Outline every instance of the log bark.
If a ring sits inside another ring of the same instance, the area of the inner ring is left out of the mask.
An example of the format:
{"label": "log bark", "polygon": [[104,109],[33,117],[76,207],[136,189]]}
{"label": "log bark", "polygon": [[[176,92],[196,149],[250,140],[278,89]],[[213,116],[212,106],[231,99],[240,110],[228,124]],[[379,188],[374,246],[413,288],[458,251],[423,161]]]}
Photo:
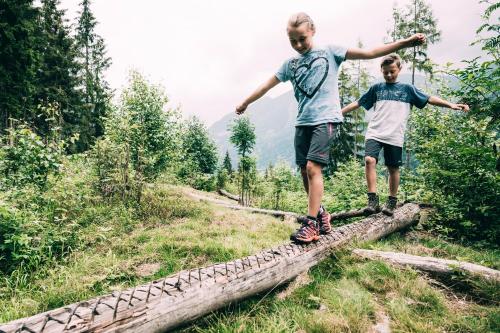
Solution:
{"label": "log bark", "polygon": [[43,333],[66,332],[164,332],[191,321],[227,305],[264,291],[269,290],[296,277],[318,263],[333,251],[353,241],[364,241],[375,240],[417,223],[420,208],[414,204],[408,204],[396,210],[393,218],[378,214],[358,222],[336,228],[330,234],[321,236],[318,241],[305,245],[289,243],[266,250],[251,256],[202,268],[185,270],[173,275],[139,286],[86,301],[73,304],[30,317],[13,321],[0,326],[0,332],[38,332]]}
{"label": "log bark", "polygon": [[479,265],[461,261],[419,256],[393,252],[387,252],[371,250],[356,249],[352,252],[361,257],[374,260],[381,260],[400,266],[408,266],[423,271],[439,275],[450,275],[458,270],[475,276],[479,276],[485,279],[495,282],[500,282],[500,271],[492,269]]}
{"label": "log bark", "polygon": [[239,196],[232,194],[222,189],[219,189],[217,192],[221,195],[233,200],[234,200],[239,202],[240,198]]}

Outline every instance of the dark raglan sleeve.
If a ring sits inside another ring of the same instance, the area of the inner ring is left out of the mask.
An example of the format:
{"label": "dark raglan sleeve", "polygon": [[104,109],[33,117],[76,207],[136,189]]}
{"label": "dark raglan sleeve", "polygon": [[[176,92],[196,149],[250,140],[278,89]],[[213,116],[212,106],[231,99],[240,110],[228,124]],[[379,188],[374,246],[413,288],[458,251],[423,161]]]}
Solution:
{"label": "dark raglan sleeve", "polygon": [[372,108],[376,101],[376,85],[372,85],[366,93],[362,95],[358,101],[358,104],[364,108],[366,110],[368,110]]}
{"label": "dark raglan sleeve", "polygon": [[425,107],[428,101],[430,96],[424,93],[412,85],[409,85],[408,91],[409,93],[411,104],[417,107],[417,108],[421,109]]}

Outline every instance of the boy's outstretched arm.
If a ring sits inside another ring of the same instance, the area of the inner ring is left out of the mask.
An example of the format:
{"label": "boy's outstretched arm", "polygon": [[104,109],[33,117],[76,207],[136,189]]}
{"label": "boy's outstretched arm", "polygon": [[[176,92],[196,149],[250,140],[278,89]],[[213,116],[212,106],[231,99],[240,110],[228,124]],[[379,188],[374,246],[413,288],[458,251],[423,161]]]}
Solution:
{"label": "boy's outstretched arm", "polygon": [[410,37],[387,44],[382,45],[369,50],[367,50],[356,48],[350,48],[347,50],[346,57],[347,60],[365,59],[371,59],[383,56],[394,52],[404,48],[424,44],[426,40],[425,35],[421,33],[417,33]]}
{"label": "boy's outstretched arm", "polygon": [[341,112],[343,116],[344,115],[359,108],[359,104],[358,101],[355,101],[342,108]]}
{"label": "boy's outstretched arm", "polygon": [[238,115],[243,113],[246,110],[247,106],[261,97],[268,91],[275,86],[280,82],[275,75],[274,75],[261,85],[249,96],[239,105],[236,108],[236,112]]}
{"label": "boy's outstretched arm", "polygon": [[440,98],[436,96],[430,96],[428,102],[429,104],[441,107],[445,107],[456,110],[463,110],[464,112],[468,112],[470,107],[466,104],[457,104],[449,102]]}

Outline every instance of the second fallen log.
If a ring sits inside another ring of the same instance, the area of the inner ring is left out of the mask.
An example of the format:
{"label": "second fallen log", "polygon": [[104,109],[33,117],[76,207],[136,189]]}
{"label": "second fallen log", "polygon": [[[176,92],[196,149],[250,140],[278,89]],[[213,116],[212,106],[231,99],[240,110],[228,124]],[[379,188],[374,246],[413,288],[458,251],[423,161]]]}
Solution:
{"label": "second fallen log", "polygon": [[455,260],[451,260],[432,257],[425,257],[401,253],[359,249],[354,249],[353,253],[361,257],[376,260],[381,260],[400,266],[409,266],[416,269],[427,272],[440,275],[450,275],[458,271],[464,272],[475,276],[479,276],[487,280],[498,282],[500,282],[500,271],[489,268],[479,265],[467,262]]}

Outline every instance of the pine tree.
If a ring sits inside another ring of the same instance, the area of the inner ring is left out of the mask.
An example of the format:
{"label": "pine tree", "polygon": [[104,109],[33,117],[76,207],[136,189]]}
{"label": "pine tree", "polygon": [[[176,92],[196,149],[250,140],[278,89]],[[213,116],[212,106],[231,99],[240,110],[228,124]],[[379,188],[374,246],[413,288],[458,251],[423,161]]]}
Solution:
{"label": "pine tree", "polygon": [[227,171],[228,175],[232,175],[233,170],[231,161],[228,150],[227,152],[226,150],[225,158],[224,156],[223,165],[222,163],[223,169],[225,169]]}
{"label": "pine tree", "polygon": [[5,129],[11,127],[10,118],[21,120],[27,117],[33,108],[33,93],[36,89],[35,76],[39,55],[35,48],[38,42],[39,27],[38,22],[39,10],[33,6],[33,0],[1,0],[0,5],[0,125],[0,134],[5,134]]}
{"label": "pine tree", "polygon": [[[342,124],[338,127],[339,131],[337,139],[330,149],[329,163],[325,169],[325,174],[332,175],[337,169],[339,164],[348,160],[354,153],[355,140],[354,133],[355,123],[351,115],[346,115]],[[356,94],[356,84],[355,84],[351,74],[351,69],[347,66],[343,66],[339,73],[338,83],[339,81],[339,95],[341,108],[354,101]]]}
{"label": "pine tree", "polygon": [[[59,126],[63,126],[66,136],[72,135],[76,130],[76,123],[75,114],[79,110],[81,98],[77,90],[77,80],[76,75],[78,68],[75,58],[76,57],[74,41],[70,35],[69,29],[65,24],[64,11],[57,8],[59,0],[42,0],[40,19],[41,34],[37,49],[40,55],[40,61],[36,75],[37,90],[34,96],[34,103],[44,105],[57,105],[62,118],[55,120]],[[44,109],[39,107],[31,122],[43,136],[49,136],[49,123],[54,121],[49,115],[39,111]]]}
{"label": "pine tree", "polygon": [[84,0],[80,3],[81,9],[76,30],[76,41],[80,66],[79,77],[83,92],[84,106],[80,116],[82,128],[83,136],[80,141],[81,149],[85,149],[93,142],[94,138],[101,137],[104,133],[103,118],[105,117],[108,107],[108,102],[111,97],[110,87],[104,78],[104,72],[108,69],[111,64],[111,58],[106,56],[106,48],[103,38],[95,32],[95,28],[98,23],[90,9],[90,0]]}

